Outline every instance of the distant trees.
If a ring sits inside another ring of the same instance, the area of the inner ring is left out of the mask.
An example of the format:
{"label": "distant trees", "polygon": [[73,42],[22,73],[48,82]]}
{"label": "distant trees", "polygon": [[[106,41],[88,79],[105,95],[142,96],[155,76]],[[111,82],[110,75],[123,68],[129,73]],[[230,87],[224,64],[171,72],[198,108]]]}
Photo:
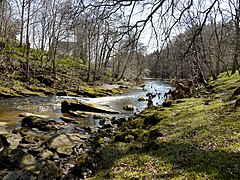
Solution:
{"label": "distant trees", "polygon": [[0,3],[0,36],[5,38],[5,40],[9,39],[13,39],[16,38],[17,28],[17,22],[15,22],[12,18],[13,12],[11,5],[8,0],[1,0]]}
{"label": "distant trees", "polygon": [[238,1],[230,0],[229,3],[229,7],[231,14],[232,20],[234,24],[234,30],[235,28],[234,37],[234,45],[235,47],[233,60],[232,65],[232,74],[233,74],[238,70],[240,76],[240,69],[239,71],[240,65],[239,67],[240,50],[240,2]]}
{"label": "distant trees", "polygon": [[[31,62],[28,61],[28,55],[30,48],[37,48],[40,52],[39,62],[42,69],[51,68],[53,74],[56,74],[58,70],[58,58],[57,51],[59,42],[70,42],[74,44],[72,54],[75,60],[81,59],[84,64],[86,69],[78,73],[85,74],[84,78],[88,81],[97,81],[102,78],[107,74],[118,80],[126,77],[136,79],[143,77],[145,69],[150,69],[152,76],[184,78],[191,78],[196,77],[200,78],[202,82],[206,83],[209,76],[216,78],[219,73],[223,70],[229,70],[231,64],[232,74],[239,70],[240,36],[239,22],[240,24],[240,6],[238,1],[232,0],[192,1],[194,0],[177,1],[161,0],[155,1],[151,0],[143,1],[114,1],[76,0],[72,1],[66,0],[50,0],[46,1],[34,0],[2,0],[0,3],[0,34],[5,37],[10,36],[8,32],[16,32],[10,34],[18,34],[19,47],[25,47],[25,53],[27,61],[27,66],[26,73],[29,77],[29,70]],[[143,46],[143,36],[150,36],[149,42],[145,41]],[[17,33],[16,28],[17,23],[19,28]],[[151,49],[151,54],[146,52]]]}
{"label": "distant trees", "polygon": [[[180,5],[181,1],[174,6],[181,10],[179,15],[174,17],[176,23],[169,27],[167,32],[174,30],[180,31],[173,37],[168,36],[163,47],[158,51],[151,54],[148,58],[154,58],[155,60],[150,67],[153,72],[151,73],[161,77],[192,78],[196,78],[201,82],[206,83],[209,76],[216,78],[219,73],[223,71],[230,70],[234,73],[239,69],[239,41],[238,34],[239,26],[238,17],[239,9],[238,11],[239,3],[234,1],[225,2],[216,0],[209,3],[201,1],[202,2],[185,1]],[[232,63],[232,67],[228,66]]]}

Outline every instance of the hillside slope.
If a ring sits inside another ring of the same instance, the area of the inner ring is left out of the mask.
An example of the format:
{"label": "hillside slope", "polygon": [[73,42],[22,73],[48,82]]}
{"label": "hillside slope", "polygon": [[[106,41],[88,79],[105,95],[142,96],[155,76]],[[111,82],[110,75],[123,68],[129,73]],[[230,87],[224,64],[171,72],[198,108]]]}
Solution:
{"label": "hillside slope", "polygon": [[172,106],[168,108],[161,106],[146,110],[126,123],[122,125],[113,138],[113,142],[108,145],[101,150],[96,176],[90,179],[238,179],[240,176],[240,110],[239,106],[240,92],[240,79],[238,74],[229,77],[224,73],[219,76],[218,80],[210,82],[209,87],[211,91],[203,91],[199,98],[190,98],[173,101]]}
{"label": "hillside slope", "polygon": [[[43,56],[41,62],[41,54],[40,50],[36,49],[30,49],[29,56],[29,73],[30,75],[27,79],[27,62],[26,51],[23,47],[19,47],[18,43],[14,40],[10,40],[7,42],[3,41],[0,37],[0,44],[4,44],[4,48],[0,48],[0,98],[35,96],[61,95],[80,96],[96,97],[110,95],[120,93],[120,90],[112,90],[101,88],[97,86],[99,82],[91,83],[85,83],[86,78],[85,74],[86,66],[81,59],[74,58],[73,56],[69,56],[57,55],[56,60],[56,73],[53,73],[52,65],[52,61],[48,57],[48,53],[46,50]],[[101,84],[100,80],[99,84]]]}

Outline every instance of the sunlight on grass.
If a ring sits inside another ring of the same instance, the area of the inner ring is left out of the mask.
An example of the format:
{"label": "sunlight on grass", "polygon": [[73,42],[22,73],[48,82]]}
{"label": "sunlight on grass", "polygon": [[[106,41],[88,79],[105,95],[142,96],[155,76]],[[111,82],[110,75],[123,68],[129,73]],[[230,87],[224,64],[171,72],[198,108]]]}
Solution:
{"label": "sunlight on grass", "polygon": [[[136,118],[124,124],[116,134],[116,140],[101,151],[102,155],[99,164],[108,163],[104,168],[99,167],[98,173],[93,179],[153,179],[236,179],[240,177],[240,145],[239,141],[240,137],[240,112],[239,108],[234,107],[235,100],[229,99],[232,94],[234,89],[240,85],[239,75],[229,77],[225,74],[221,74],[218,80],[210,82],[214,89],[218,94],[210,94],[209,97],[183,99],[179,102],[175,102],[171,108],[166,108],[158,107],[144,111]],[[145,124],[146,119],[155,120],[160,119],[156,125]],[[129,135],[134,137],[131,142],[126,139]]]}

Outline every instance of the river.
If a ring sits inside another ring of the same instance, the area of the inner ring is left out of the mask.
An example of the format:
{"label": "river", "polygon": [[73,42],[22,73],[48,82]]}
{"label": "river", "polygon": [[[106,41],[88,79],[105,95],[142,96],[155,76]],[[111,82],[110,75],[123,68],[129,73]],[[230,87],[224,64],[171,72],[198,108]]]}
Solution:
{"label": "river", "polygon": [[[121,116],[125,116],[130,115],[128,111],[123,110],[123,106],[130,104],[136,107],[135,111],[139,112],[143,110],[147,107],[147,101],[138,101],[138,98],[143,97],[147,98],[147,92],[156,93],[161,93],[161,96],[156,96],[153,100],[153,104],[157,105],[161,104],[164,100],[163,96],[165,92],[171,89],[171,85],[167,83],[154,79],[149,78],[144,81],[145,86],[143,91],[143,88],[138,86],[131,88],[127,89],[123,89],[123,93],[120,95],[112,96],[108,97],[92,98],[75,97],[63,96],[39,97],[36,96],[20,98],[16,98],[0,99],[0,131],[8,130],[14,127],[19,125],[19,120],[22,118],[18,115],[25,112],[44,115],[48,115],[49,116],[57,121],[61,121],[59,117],[66,116],[70,116],[67,114],[61,114],[61,102],[65,100],[70,99],[82,100],[90,103],[94,103],[98,104],[105,105],[113,109],[121,112]],[[88,119],[79,118],[73,117],[83,125],[97,125],[97,121],[92,118]]]}

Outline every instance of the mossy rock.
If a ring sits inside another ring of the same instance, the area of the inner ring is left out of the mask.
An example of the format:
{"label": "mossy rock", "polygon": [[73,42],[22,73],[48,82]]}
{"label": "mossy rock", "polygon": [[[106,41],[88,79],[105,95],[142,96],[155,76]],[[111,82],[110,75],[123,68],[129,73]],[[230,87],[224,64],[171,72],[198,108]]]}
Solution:
{"label": "mossy rock", "polygon": [[173,100],[165,100],[162,104],[163,107],[172,107]]}
{"label": "mossy rock", "polygon": [[144,124],[147,125],[155,126],[157,124],[162,120],[166,118],[165,114],[164,116],[162,112],[157,112],[155,113],[151,116],[147,118],[144,119]]}
{"label": "mossy rock", "polygon": [[68,96],[78,96],[78,94],[74,92],[70,91],[67,92]]}
{"label": "mossy rock", "polygon": [[103,88],[95,86],[84,86],[86,87],[82,87],[78,88],[77,92],[75,92],[79,95],[82,95],[83,96],[95,98],[96,97],[109,96],[117,94],[121,94],[123,92],[119,89],[113,89]]}
{"label": "mossy rock", "polygon": [[31,86],[27,86],[27,90],[28,89],[34,92],[38,92],[42,93],[46,95],[53,95],[54,94],[54,90],[50,88],[46,88],[34,86],[35,85],[29,85]]}
{"label": "mossy rock", "polygon": [[20,97],[22,96],[18,94],[15,90],[5,87],[0,87],[0,97],[8,98],[13,97]]}
{"label": "mossy rock", "polygon": [[22,90],[18,90],[18,93],[23,96],[39,96],[44,97],[45,96],[44,93],[38,92],[34,92],[27,89],[20,89]]}

